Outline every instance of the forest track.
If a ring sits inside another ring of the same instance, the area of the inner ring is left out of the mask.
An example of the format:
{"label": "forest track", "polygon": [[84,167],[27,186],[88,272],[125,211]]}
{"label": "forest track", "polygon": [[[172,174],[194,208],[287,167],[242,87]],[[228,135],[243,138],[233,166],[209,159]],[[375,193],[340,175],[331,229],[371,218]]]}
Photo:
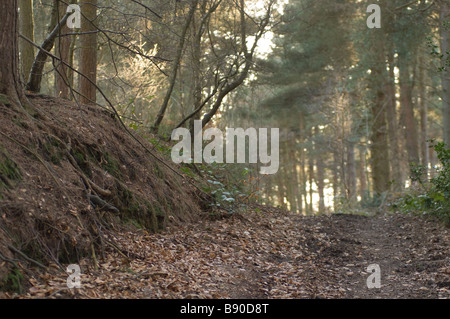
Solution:
{"label": "forest track", "polygon": [[[261,207],[250,212],[220,219],[205,219],[199,223],[173,227],[161,234],[149,234],[144,231],[119,232],[114,240],[120,247],[122,254],[115,249],[107,250],[104,258],[100,259],[99,269],[95,270],[86,259],[80,262],[82,273],[82,289],[70,290],[65,287],[67,274],[61,273],[46,273],[30,281],[31,287],[28,292],[18,298],[173,298],[294,299],[386,298],[390,299],[437,298],[450,298],[450,246],[449,229],[432,220],[401,214],[381,214],[371,217],[356,215],[337,215],[313,217],[302,217],[271,208]],[[379,264],[381,271],[381,288],[368,289],[366,267],[371,264]],[[129,254],[134,258],[124,258],[123,254]]]}
{"label": "forest track", "polygon": [[[335,273],[336,280],[330,280],[330,286],[338,288],[344,298],[364,298],[403,299],[450,298],[450,241],[448,229],[442,227],[434,221],[403,214],[379,214],[371,217],[356,215],[333,215],[327,218],[309,219],[310,227],[318,227],[318,231],[325,233],[330,245],[322,251],[317,263],[331,264],[331,272]],[[367,267],[374,264],[379,265],[381,287],[369,289],[366,281],[372,273],[367,273]]]}

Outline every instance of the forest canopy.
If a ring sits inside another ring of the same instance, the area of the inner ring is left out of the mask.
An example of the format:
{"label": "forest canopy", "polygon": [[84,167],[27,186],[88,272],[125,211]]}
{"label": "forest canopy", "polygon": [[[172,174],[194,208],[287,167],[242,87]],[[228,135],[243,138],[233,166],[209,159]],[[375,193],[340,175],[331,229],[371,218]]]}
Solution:
{"label": "forest canopy", "polygon": [[[449,3],[444,0],[393,1],[303,0],[202,0],[102,1],[20,0],[19,4],[20,32],[20,79],[28,90],[88,104],[113,105],[128,128],[144,134],[156,134],[167,140],[175,128],[188,128],[192,134],[195,120],[201,120],[203,128],[212,127],[224,130],[228,127],[280,128],[280,171],[272,176],[258,177],[258,168],[247,164],[255,182],[244,187],[260,201],[301,213],[328,212],[347,207],[375,206],[383,202],[389,194],[396,194],[417,184],[417,178],[428,183],[439,174],[442,164],[433,147],[438,142],[450,142],[450,92],[448,71],[449,31],[448,25]],[[235,179],[244,173],[238,164],[228,168]],[[420,175],[410,179],[420,169]]]}

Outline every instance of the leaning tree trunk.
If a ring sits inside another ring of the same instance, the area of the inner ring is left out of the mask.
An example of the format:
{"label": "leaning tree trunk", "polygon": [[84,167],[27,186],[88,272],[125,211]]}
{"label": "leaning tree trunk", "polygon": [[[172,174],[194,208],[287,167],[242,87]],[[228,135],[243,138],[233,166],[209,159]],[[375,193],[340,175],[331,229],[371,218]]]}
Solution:
{"label": "leaning tree trunk", "polygon": [[178,46],[176,55],[172,71],[170,75],[169,82],[169,87],[167,91],[162,105],[158,113],[155,121],[153,125],[152,130],[154,133],[158,133],[159,128],[162,121],[164,117],[176,82],[177,76],[178,71],[183,54],[184,44],[186,39],[186,35],[194,15],[199,0],[192,1],[191,7],[189,11],[187,19],[183,28]]}
{"label": "leaning tree trunk", "polygon": [[26,86],[27,90],[34,92],[39,93],[41,89],[41,84],[43,76],[43,72],[46,61],[48,56],[47,52],[49,52],[53,49],[54,43],[56,38],[60,32],[60,30],[65,24],[68,18],[69,14],[64,15],[64,17],[58,23],[58,14],[57,9],[53,9],[55,10],[52,14],[52,21],[50,27],[51,31],[47,37],[42,43],[34,61],[31,69],[31,73]]}

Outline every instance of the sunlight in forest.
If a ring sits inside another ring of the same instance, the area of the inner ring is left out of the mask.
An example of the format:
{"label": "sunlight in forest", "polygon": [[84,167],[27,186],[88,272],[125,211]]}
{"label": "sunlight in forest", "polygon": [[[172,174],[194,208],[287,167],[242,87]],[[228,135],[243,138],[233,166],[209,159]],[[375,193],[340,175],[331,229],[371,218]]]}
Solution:
{"label": "sunlight in forest", "polygon": [[[450,0],[395,1],[329,0],[0,0],[0,299],[146,299],[146,314],[156,317],[160,309],[166,318],[245,316],[289,318],[300,309],[274,303],[271,299],[450,299]],[[248,300],[226,304],[215,300]]]}

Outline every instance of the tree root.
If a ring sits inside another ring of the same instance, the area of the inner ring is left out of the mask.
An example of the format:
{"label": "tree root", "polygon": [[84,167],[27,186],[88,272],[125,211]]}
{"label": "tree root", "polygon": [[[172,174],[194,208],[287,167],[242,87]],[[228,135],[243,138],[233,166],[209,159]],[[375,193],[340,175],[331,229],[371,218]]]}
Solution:
{"label": "tree root", "polygon": [[29,257],[21,251],[16,248],[15,247],[11,245],[7,245],[9,249],[10,249],[17,253],[27,260],[28,261],[40,267],[41,268],[45,269],[46,267],[44,265],[37,261]]}

